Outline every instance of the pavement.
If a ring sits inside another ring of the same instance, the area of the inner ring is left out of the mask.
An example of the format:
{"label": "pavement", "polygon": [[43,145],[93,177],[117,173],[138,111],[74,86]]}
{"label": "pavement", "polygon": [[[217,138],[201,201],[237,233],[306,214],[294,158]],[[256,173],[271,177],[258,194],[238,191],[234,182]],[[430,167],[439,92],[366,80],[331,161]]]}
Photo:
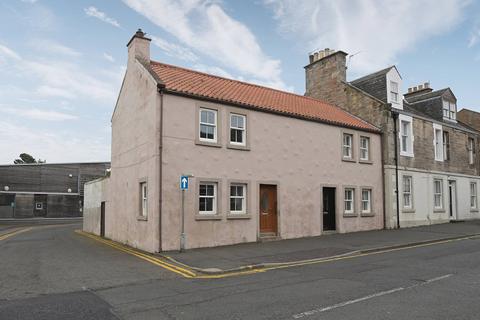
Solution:
{"label": "pavement", "polygon": [[[465,238],[461,240],[439,242],[429,245],[360,255],[310,264],[218,279],[186,278],[142,258],[74,232],[80,225],[58,225],[54,226],[33,226],[28,230],[0,241],[0,319],[55,319],[82,320],[86,319],[157,320],[170,319],[194,320],[257,319],[353,319],[357,320],[398,319],[436,319],[443,320],[458,319],[477,320],[480,313],[480,237]],[[446,224],[436,234],[463,234],[456,224]]]}
{"label": "pavement", "polygon": [[251,269],[259,269],[276,265],[295,264],[306,261],[329,259],[337,257],[366,253],[402,247],[426,244],[437,241],[450,240],[469,236],[480,235],[480,220],[442,224],[401,229],[369,231],[344,234],[333,234],[307,238],[241,244],[209,248],[192,249],[184,252],[168,252],[159,255],[173,262],[201,273],[210,274],[220,274]]}

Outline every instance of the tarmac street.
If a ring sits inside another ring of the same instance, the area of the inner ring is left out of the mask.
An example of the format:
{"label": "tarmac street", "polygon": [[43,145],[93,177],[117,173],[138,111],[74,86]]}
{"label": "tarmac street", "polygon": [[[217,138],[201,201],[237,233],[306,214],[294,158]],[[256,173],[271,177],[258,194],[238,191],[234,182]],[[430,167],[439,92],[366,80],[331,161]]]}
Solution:
{"label": "tarmac street", "polygon": [[[214,279],[189,278],[133,254],[76,233],[78,225],[34,226],[0,241],[0,319],[370,319],[477,319],[480,312],[480,237],[475,237],[404,249],[357,256],[351,258],[270,270],[243,275]],[[0,236],[14,229],[0,229]]]}

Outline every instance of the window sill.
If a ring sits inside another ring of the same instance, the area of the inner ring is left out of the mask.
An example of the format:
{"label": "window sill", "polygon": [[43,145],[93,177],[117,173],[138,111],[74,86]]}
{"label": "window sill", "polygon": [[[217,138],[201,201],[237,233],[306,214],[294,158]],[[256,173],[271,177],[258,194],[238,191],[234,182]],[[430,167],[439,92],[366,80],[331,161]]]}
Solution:
{"label": "window sill", "polygon": [[369,213],[361,213],[360,216],[363,217],[374,217],[375,215],[375,213],[371,212]]}
{"label": "window sill", "polygon": [[210,214],[212,215],[204,214],[205,215],[196,214],[195,216],[195,220],[200,221],[217,220],[222,220],[222,216],[217,214]]}
{"label": "window sill", "polygon": [[354,213],[344,213],[343,216],[345,218],[354,218],[358,216],[358,214]]}
{"label": "window sill", "polygon": [[342,161],[347,162],[356,162],[356,160],[352,158],[344,158],[343,156]]}
{"label": "window sill", "polygon": [[447,211],[444,209],[434,209],[433,212],[436,213],[444,213]]}
{"label": "window sill", "polygon": [[237,145],[229,143],[228,145],[227,143],[227,149],[241,150],[246,151],[250,151],[250,147],[247,145]]}
{"label": "window sill", "polygon": [[479,211],[479,209],[470,209],[470,212],[478,213]]}
{"label": "window sill", "polygon": [[417,211],[414,209],[402,209],[402,213],[414,213]]}
{"label": "window sill", "polygon": [[249,214],[227,214],[227,220],[245,219],[251,219],[251,215]]}
{"label": "window sill", "polygon": [[196,145],[206,146],[210,147],[214,147],[221,148],[222,147],[220,143],[218,142],[214,142],[202,141],[197,139],[195,142]]}
{"label": "window sill", "polygon": [[406,153],[404,153],[400,152],[400,156],[413,158],[414,156],[414,154]]}
{"label": "window sill", "polygon": [[359,160],[359,163],[364,164],[371,164],[369,165],[373,164],[373,161],[369,160]]}
{"label": "window sill", "polygon": [[137,221],[148,221],[148,217],[146,216],[137,216]]}

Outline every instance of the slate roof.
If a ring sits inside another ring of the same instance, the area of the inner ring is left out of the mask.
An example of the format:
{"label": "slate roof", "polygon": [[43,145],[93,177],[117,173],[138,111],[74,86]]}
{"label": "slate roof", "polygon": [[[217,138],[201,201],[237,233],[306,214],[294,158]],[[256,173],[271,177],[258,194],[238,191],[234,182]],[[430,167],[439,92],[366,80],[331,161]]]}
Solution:
{"label": "slate roof", "polygon": [[396,66],[391,66],[381,70],[365,76],[357,79],[350,82],[350,84],[373,96],[378,99],[386,103],[387,101],[386,75],[392,68]]}
{"label": "slate roof", "polygon": [[405,98],[409,103],[413,103],[429,99],[439,97],[441,97],[445,92],[451,90],[448,88],[443,88],[445,89],[441,89],[422,94],[416,95],[409,97],[408,94]]}
{"label": "slate roof", "polygon": [[316,99],[240,81],[229,79],[155,61],[151,61],[149,67],[156,76],[157,81],[162,85],[167,93],[179,94],[201,99],[211,100],[283,115],[326,123],[339,126],[375,132],[381,132],[378,128],[343,110],[338,107]]}

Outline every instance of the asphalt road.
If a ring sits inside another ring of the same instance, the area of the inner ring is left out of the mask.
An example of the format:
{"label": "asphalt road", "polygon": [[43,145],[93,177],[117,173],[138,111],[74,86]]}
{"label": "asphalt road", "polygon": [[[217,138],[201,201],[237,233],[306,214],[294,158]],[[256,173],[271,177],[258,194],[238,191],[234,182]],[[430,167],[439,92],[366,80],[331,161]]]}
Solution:
{"label": "asphalt road", "polygon": [[38,227],[0,242],[0,319],[220,319],[476,319],[480,319],[480,239],[464,240],[337,261],[270,271],[251,275],[218,279],[187,279],[148,262],[74,233],[75,226]]}

